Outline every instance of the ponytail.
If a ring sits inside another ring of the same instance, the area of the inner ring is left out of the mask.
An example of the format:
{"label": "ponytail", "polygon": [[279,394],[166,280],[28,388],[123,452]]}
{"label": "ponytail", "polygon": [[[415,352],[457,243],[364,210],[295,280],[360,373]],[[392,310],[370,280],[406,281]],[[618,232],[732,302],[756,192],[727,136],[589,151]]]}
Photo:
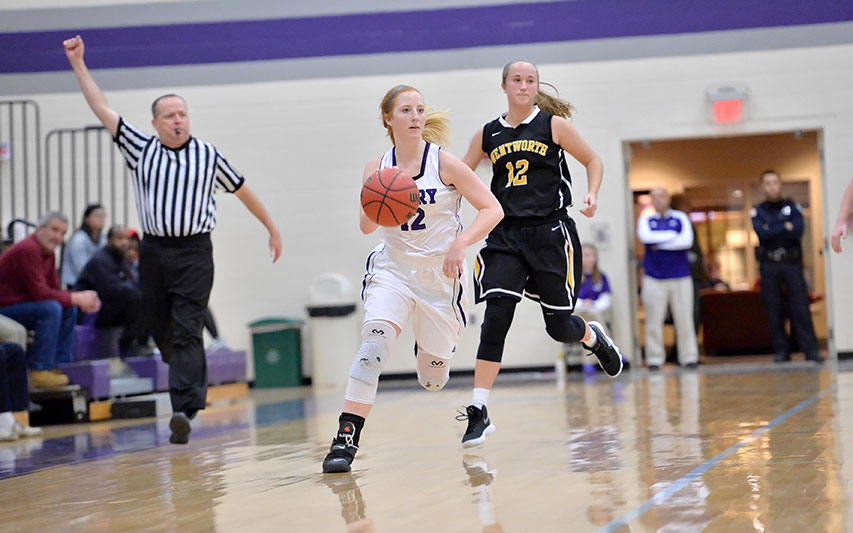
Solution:
{"label": "ponytail", "polygon": [[552,95],[542,90],[543,85],[550,87],[556,92],[556,88],[551,84],[539,81],[540,88],[535,99],[535,103],[543,110],[553,115],[563,117],[567,119],[571,118],[574,107],[567,101],[559,98],[559,95]]}
{"label": "ponytail", "polygon": [[426,108],[426,121],[422,137],[427,142],[440,146],[445,147],[449,144],[450,130],[449,126],[450,122],[449,116],[446,111]]}

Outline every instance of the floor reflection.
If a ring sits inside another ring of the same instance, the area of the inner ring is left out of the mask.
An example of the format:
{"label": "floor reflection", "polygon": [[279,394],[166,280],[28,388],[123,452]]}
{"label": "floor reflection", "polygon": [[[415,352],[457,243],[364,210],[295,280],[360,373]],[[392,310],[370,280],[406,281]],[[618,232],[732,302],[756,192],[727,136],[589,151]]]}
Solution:
{"label": "floor reflection", "polygon": [[467,484],[471,489],[477,505],[478,517],[483,533],[503,532],[504,530],[498,522],[493,501],[491,486],[497,474],[497,470],[490,467],[483,457],[471,454],[465,454],[462,459],[463,466],[468,477]]}
{"label": "floor reflection", "polygon": [[362,493],[358,483],[359,474],[345,473],[347,474],[323,474],[321,482],[326,486],[338,497],[346,531],[352,533],[370,533],[376,531],[373,520],[366,516],[366,507]]}
{"label": "floor reflection", "polygon": [[853,450],[853,373],[790,367],[778,372],[773,366],[756,370],[638,373],[617,379],[569,380],[564,391],[545,381],[495,388],[491,415],[499,430],[480,447],[463,451],[458,445],[464,428],[454,422],[455,409],[469,399],[469,390],[452,389],[433,395],[414,388],[380,395],[363,438],[356,470],[352,474],[323,476],[319,469],[340,404],[303,391],[253,393],[254,400],[208,410],[197,417],[189,446],[168,445],[168,420],[119,421],[50,429],[45,437],[0,445],[0,529],[31,531],[388,531],[779,531],[842,531],[851,529],[849,486],[853,472],[847,457]]}

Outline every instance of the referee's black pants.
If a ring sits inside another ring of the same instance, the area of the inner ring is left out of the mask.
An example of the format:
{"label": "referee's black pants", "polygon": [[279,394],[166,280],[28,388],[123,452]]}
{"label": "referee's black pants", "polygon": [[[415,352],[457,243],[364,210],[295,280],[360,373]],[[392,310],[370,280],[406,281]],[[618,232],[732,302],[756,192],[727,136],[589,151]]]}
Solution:
{"label": "referee's black pants", "polygon": [[213,283],[214,271],[211,240],[208,233],[187,237],[166,237],[146,236],[141,240],[139,266],[140,286],[151,333],[165,362],[169,363],[169,387],[173,412],[183,412],[191,416],[197,411],[205,407],[207,388],[207,368],[202,333],[203,321]]}

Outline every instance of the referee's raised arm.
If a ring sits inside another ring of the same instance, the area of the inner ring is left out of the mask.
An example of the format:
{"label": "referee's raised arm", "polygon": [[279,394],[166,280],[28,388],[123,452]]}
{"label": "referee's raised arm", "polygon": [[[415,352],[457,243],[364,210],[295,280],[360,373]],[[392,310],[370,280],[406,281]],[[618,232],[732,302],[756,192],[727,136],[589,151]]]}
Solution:
{"label": "referee's raised arm", "polygon": [[83,93],[89,105],[100,121],[114,138],[116,135],[120,116],[109,105],[104,95],[90,74],[84,60],[84,46],[83,39],[78,35],[63,42],[65,52],[73,69]]}

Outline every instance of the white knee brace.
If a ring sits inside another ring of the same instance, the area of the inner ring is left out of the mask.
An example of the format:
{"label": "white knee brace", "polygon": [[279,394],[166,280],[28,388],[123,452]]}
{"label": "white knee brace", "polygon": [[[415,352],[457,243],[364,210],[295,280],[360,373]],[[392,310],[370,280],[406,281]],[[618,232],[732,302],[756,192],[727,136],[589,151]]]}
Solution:
{"label": "white knee brace", "polygon": [[362,332],[363,342],[353,362],[345,396],[347,400],[365,404],[374,404],[379,377],[386,364],[396,338],[396,331],[390,323],[383,321],[370,321],[364,324]]}
{"label": "white knee brace", "polygon": [[418,382],[426,389],[432,391],[437,391],[442,389],[449,379],[449,359],[438,357],[419,349],[417,356],[417,368]]}

